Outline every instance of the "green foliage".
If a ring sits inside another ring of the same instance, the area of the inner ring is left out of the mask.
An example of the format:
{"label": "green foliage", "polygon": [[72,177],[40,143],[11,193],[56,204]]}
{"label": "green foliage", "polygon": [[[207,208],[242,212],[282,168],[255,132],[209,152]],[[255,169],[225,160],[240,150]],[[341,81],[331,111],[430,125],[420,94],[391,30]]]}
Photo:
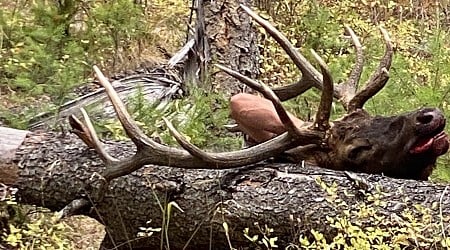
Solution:
{"label": "green foliage", "polygon": [[[446,236],[441,225],[441,218],[435,218],[431,216],[430,208],[425,208],[419,205],[407,207],[395,218],[380,212],[387,204],[384,200],[384,194],[379,186],[371,192],[366,192],[362,194],[365,198],[355,204],[349,204],[339,197],[335,184],[330,185],[317,178],[317,182],[327,194],[327,201],[336,211],[340,211],[340,215],[336,217],[327,217],[326,221],[335,231],[331,233],[335,235],[332,240],[326,239],[325,234],[329,235],[330,232],[321,232],[312,229],[309,235],[300,235],[298,243],[300,248],[305,249],[399,249],[427,249],[432,248],[439,249],[443,249],[450,246],[450,237]],[[432,204],[436,209],[438,204]],[[400,187],[398,193],[402,192]],[[429,237],[422,236],[429,235]]]}
{"label": "green foliage", "polygon": [[[207,148],[217,150],[237,149],[240,145],[240,139],[234,135],[226,132],[224,127],[227,123],[229,119],[228,100],[219,94],[213,93],[206,93],[202,90],[198,89],[193,89],[190,94],[189,98],[172,100],[170,102],[159,104],[152,104],[147,102],[140,92],[131,100],[130,111],[135,119],[141,127],[150,136],[171,145],[177,145],[176,141],[166,128],[162,118],[165,117],[192,143],[202,148]],[[116,139],[126,139],[119,121],[107,121],[97,125],[99,131],[103,131],[106,136],[110,136]]]}
{"label": "green foliage", "polygon": [[244,233],[244,237],[246,238],[254,245],[258,248],[264,247],[266,249],[271,249],[278,248],[278,246],[276,243],[279,237],[273,236],[274,229],[267,226],[261,227],[258,223],[254,223],[255,228],[258,230],[258,234],[251,234],[249,228],[245,228],[243,232]]}
{"label": "green foliage", "polygon": [[25,206],[21,206],[16,203],[13,197],[6,200],[0,201],[0,210],[9,211],[14,210],[14,216],[9,220],[8,227],[0,231],[0,244],[19,249],[70,249],[73,247],[66,234],[69,229],[67,225],[57,220],[56,214],[52,216],[45,213],[39,212],[32,215],[26,213],[36,210],[36,208],[31,209]]}
{"label": "green foliage", "polygon": [[[28,121],[33,118],[36,114],[36,110],[35,109],[28,106],[25,106],[20,109],[20,112],[17,111],[17,107],[13,110],[9,110],[6,108],[0,107],[0,122],[3,120],[7,121],[8,125],[8,126],[19,129],[23,129],[26,130],[28,126]],[[35,102],[37,101],[32,98],[24,98],[20,100],[20,102],[24,102],[29,101],[29,103],[37,103]]]}
{"label": "green foliage", "polygon": [[65,94],[76,85],[80,83],[84,76],[85,64],[83,54],[83,50],[76,42],[72,41],[66,33],[70,22],[71,13],[66,13],[66,11],[75,12],[75,9],[66,10],[64,6],[52,5],[48,5],[41,1],[36,1],[29,9],[29,13],[14,11],[4,11],[0,17],[5,36],[2,49],[0,56],[1,73],[3,81],[10,89],[25,91],[31,94],[38,95],[45,93],[53,94],[58,99],[63,99]]}
{"label": "green foliage", "polygon": [[[115,72],[135,66],[145,59],[155,58],[157,45],[162,44],[169,51],[179,46],[185,33],[183,15],[187,17],[188,9],[183,1],[155,1],[148,5],[139,5],[130,0],[108,1],[78,1],[74,0],[64,1],[47,1],[43,0],[31,1],[18,0],[8,4],[0,4],[8,7],[0,10],[0,95],[7,93],[8,103],[16,103],[23,107],[29,106],[33,114],[49,109],[52,102],[57,106],[72,98],[71,93],[74,87],[82,84],[91,71],[91,66],[95,64]],[[0,108],[0,119],[5,120],[10,125],[16,125],[21,128],[26,127],[28,115],[10,110],[1,103]],[[46,96],[46,101],[37,103],[21,100],[30,97],[39,98]]]}
{"label": "green foliage", "polygon": [[[312,228],[307,234],[293,235],[296,240],[290,242],[286,249],[346,249],[350,250],[369,249],[448,249],[450,245],[450,238],[445,232],[444,222],[449,218],[440,216],[433,216],[432,211],[438,210],[441,204],[435,203],[430,208],[426,208],[409,200],[405,200],[401,203],[410,204],[394,215],[385,212],[386,208],[393,205],[385,201],[389,199],[379,186],[365,189],[358,187],[358,193],[356,198],[353,191],[340,190],[336,183],[328,183],[316,177],[316,182],[322,190],[324,194],[316,194],[320,197],[324,197],[329,209],[335,211],[336,217],[326,216],[323,220],[315,223],[327,223],[326,228],[333,228],[325,233]],[[258,223],[254,223],[256,229],[245,228],[243,232],[245,237],[258,249],[270,249],[277,248],[276,228],[272,229],[268,226],[261,227]],[[306,217],[296,218],[292,217],[293,225],[296,220],[299,227],[303,229]],[[396,191],[401,194],[404,190],[400,187]],[[295,231],[295,225],[292,230]]]}
{"label": "green foliage", "polygon": [[54,219],[42,215],[32,222],[26,224],[22,227],[17,227],[11,223],[9,226],[10,233],[4,237],[4,241],[9,245],[13,247],[17,247],[20,249],[67,249],[71,247],[71,242],[67,239],[65,235],[67,227],[64,223],[59,223]]}

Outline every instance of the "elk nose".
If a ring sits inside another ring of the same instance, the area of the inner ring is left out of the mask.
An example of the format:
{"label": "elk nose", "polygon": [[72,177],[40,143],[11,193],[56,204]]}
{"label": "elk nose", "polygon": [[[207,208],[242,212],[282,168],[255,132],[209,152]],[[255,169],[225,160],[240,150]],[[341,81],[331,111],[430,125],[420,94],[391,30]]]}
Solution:
{"label": "elk nose", "polygon": [[435,121],[439,121],[444,119],[444,117],[442,113],[439,109],[435,109],[427,108],[428,109],[423,109],[421,110],[416,118],[417,124],[426,125]]}
{"label": "elk nose", "polygon": [[440,129],[444,127],[445,125],[445,118],[443,114],[439,109],[431,108],[428,108],[420,110],[416,117],[416,129],[422,134],[427,134]]}
{"label": "elk nose", "polygon": [[435,116],[435,112],[431,111],[432,112],[421,113],[418,115],[416,119],[418,124],[421,124],[425,125],[433,121],[433,120]]}

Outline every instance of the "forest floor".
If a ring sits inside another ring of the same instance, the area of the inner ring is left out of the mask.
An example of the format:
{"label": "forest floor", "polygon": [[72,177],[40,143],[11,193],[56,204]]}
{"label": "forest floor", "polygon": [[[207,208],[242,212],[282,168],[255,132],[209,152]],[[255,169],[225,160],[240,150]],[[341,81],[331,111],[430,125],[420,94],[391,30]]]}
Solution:
{"label": "forest floor", "polygon": [[68,232],[66,236],[72,243],[72,249],[77,250],[98,250],[105,234],[104,226],[95,220],[91,218],[84,216],[73,216],[68,218],[65,222],[68,227]]}

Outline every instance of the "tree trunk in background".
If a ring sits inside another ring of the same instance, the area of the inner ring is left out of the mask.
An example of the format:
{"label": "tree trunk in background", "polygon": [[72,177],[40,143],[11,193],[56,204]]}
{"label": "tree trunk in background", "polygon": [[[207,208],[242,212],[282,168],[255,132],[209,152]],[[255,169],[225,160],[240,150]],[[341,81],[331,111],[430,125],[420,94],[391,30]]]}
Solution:
{"label": "tree trunk in background", "polygon": [[258,75],[258,67],[259,53],[257,43],[258,36],[252,24],[251,19],[246,13],[239,8],[240,3],[250,6],[250,1],[244,0],[239,0],[199,1],[196,7],[197,11],[196,37],[197,45],[196,51],[190,53],[190,60],[186,63],[188,75],[185,78],[190,82],[196,82],[198,86],[209,91],[219,91],[230,95],[245,91],[244,85],[237,80],[214,68],[214,63],[220,63],[245,75],[256,79]]}

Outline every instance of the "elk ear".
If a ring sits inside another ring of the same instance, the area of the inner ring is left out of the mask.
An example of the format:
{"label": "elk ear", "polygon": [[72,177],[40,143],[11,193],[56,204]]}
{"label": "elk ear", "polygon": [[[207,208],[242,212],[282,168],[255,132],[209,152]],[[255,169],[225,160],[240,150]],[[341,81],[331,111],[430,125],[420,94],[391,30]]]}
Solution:
{"label": "elk ear", "polygon": [[372,145],[369,140],[365,138],[360,138],[362,139],[357,139],[353,140],[351,145],[349,145],[346,151],[347,155],[346,153],[348,159],[353,161],[359,159],[363,154],[365,152],[372,149]]}

